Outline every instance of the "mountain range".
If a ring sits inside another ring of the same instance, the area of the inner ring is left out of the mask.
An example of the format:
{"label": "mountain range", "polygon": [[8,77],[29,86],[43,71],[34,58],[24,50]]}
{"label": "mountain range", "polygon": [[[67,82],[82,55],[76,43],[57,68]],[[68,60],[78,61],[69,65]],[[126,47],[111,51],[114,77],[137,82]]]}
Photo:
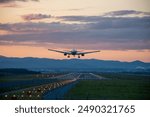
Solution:
{"label": "mountain range", "polygon": [[150,71],[150,63],[147,63],[140,61],[137,60],[132,62],[124,62],[108,60],[87,59],[66,59],[60,60],[44,58],[34,58],[30,57],[22,58],[10,57],[0,56],[0,67],[1,69],[6,68],[21,68],[33,70],[45,71],[52,70],[50,71],[57,70],[63,71],[68,70],[78,70],[82,71],[83,70],[90,71],[94,70],[92,71],[122,71],[120,70],[132,71],[132,70],[136,71],[140,70],[141,71]]}

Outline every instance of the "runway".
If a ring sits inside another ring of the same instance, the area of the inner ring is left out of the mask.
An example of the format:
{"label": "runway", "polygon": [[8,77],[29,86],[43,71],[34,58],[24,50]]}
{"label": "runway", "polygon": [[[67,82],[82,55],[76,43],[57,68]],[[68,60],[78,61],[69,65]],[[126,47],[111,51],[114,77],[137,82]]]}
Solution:
{"label": "runway", "polygon": [[41,100],[41,99],[48,100],[48,99],[52,100],[59,99],[63,99],[64,95],[71,89],[79,82],[82,80],[103,80],[107,79],[103,77],[95,74],[93,73],[71,73],[63,75],[62,75],[51,78],[51,77],[47,79],[54,79],[54,82],[47,83],[42,85],[32,87],[18,90],[7,92],[4,93],[0,95],[0,98],[3,99],[10,99],[23,100],[25,99],[30,100],[34,99]]}
{"label": "runway", "polygon": [[68,80],[69,78],[69,80],[73,79],[82,80],[99,80],[108,79],[101,76],[97,75],[93,73],[70,73],[65,75],[54,77],[54,79],[59,79]]}
{"label": "runway", "polygon": [[57,89],[51,90],[44,94],[42,98],[42,99],[47,100],[57,100],[64,99],[64,97],[65,93],[66,93],[71,89],[79,82],[81,81],[79,80],[104,80],[108,79],[101,76],[91,73],[71,73],[69,74],[64,77],[59,77],[60,79],[64,78],[62,79],[75,79],[74,82],[72,82],[62,87],[58,87]]}

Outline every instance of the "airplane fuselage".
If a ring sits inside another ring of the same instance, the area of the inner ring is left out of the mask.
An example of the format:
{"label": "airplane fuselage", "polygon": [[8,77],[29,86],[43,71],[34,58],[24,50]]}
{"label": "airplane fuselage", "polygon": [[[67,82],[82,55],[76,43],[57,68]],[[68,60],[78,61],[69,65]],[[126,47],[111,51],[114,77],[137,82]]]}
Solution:
{"label": "airplane fuselage", "polygon": [[84,56],[86,54],[98,52],[99,52],[101,51],[96,51],[84,52],[78,51],[75,49],[70,50],[72,51],[62,51],[58,50],[48,49],[50,51],[58,52],[59,53],[63,53],[65,57],[66,55],[69,59],[71,54],[72,55],[75,57],[77,55],[79,59],[81,57],[79,56]]}
{"label": "airplane fuselage", "polygon": [[73,56],[77,55],[77,51],[76,50],[72,50],[71,53]]}

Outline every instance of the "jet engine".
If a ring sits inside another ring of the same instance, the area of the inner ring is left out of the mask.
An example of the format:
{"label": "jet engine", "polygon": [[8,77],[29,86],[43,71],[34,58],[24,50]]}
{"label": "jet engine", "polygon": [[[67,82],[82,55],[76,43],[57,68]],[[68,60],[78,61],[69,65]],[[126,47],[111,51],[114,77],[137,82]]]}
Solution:
{"label": "jet engine", "polygon": [[81,56],[85,56],[85,54],[81,54]]}
{"label": "jet engine", "polygon": [[67,53],[64,53],[64,56],[67,56]]}

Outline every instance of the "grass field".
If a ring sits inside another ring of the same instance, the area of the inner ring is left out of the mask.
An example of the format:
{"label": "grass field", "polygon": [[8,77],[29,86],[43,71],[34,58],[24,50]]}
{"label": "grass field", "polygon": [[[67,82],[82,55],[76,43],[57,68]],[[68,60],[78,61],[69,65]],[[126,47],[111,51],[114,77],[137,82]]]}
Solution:
{"label": "grass field", "polygon": [[106,74],[101,74],[101,76],[106,76],[110,78],[109,80],[86,80],[82,81],[82,80],[71,90],[65,95],[65,99],[90,99],[105,100],[109,99],[110,100],[141,100],[150,99],[150,80],[149,76],[145,76],[141,75],[142,76],[131,74],[126,74],[114,73],[110,74],[108,73]]}

